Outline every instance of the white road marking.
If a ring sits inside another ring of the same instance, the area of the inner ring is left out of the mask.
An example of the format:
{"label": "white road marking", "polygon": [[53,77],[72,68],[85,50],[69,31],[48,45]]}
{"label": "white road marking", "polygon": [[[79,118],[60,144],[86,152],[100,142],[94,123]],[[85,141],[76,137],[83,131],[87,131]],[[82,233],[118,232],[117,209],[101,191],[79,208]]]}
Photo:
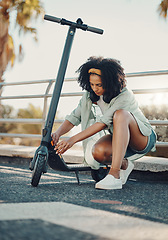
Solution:
{"label": "white road marking", "polygon": [[76,205],[62,202],[38,202],[34,203],[0,203],[0,220],[8,220],[31,219],[39,219],[56,224],[57,224],[77,230],[104,237],[121,240],[131,240],[129,239],[140,240],[148,239],[157,240],[163,240],[167,239],[168,233],[168,226],[165,224],[150,221],[129,216],[125,216],[120,214],[104,211]]}

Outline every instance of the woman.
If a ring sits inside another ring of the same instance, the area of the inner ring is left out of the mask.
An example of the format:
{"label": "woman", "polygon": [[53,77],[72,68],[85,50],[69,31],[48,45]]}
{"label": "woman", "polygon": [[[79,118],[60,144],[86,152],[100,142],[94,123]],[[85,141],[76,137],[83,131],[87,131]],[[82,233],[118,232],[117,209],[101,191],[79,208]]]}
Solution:
{"label": "woman", "polygon": [[[122,185],[126,183],[127,179],[133,168],[133,164],[132,161],[143,156],[154,147],[156,140],[156,136],[150,124],[140,110],[132,92],[126,88],[126,83],[124,71],[120,64],[120,62],[114,59],[107,59],[100,57],[90,57],[87,62],[82,65],[77,71],[79,75],[78,81],[83,90],[86,90],[76,109],[71,114],[67,116],[64,122],[52,136],[58,154],[62,154],[79,141],[83,141],[84,152],[86,156],[88,146],[91,145],[87,142],[106,129],[110,133],[98,138],[100,139],[92,146],[92,157],[99,163],[111,164],[110,170],[107,176],[102,180],[97,183],[95,187],[101,189],[121,189]],[[58,142],[60,136],[66,133],[79,124],[80,122],[83,130],[69,139]],[[101,110],[101,114],[96,113],[95,108],[97,107]]]}

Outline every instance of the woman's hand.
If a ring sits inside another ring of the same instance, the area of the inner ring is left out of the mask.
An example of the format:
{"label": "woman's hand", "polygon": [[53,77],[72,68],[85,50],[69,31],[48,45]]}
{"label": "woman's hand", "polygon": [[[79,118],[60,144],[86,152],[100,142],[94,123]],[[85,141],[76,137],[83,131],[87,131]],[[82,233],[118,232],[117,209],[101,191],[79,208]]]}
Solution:
{"label": "woman's hand", "polygon": [[52,139],[55,146],[56,146],[58,142],[60,137],[58,133],[56,132],[55,132],[51,134]]}
{"label": "woman's hand", "polygon": [[58,154],[62,154],[72,147],[74,144],[75,142],[71,139],[73,138],[71,138],[67,140],[63,140],[58,143],[55,147],[56,153]]}

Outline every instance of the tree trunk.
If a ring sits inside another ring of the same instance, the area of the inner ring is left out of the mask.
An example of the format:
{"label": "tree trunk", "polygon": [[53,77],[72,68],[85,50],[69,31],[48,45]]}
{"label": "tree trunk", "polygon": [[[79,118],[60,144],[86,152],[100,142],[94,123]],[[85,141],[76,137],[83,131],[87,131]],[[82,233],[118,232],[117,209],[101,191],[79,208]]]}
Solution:
{"label": "tree trunk", "polygon": [[[0,17],[0,83],[4,81],[3,78],[3,74],[7,66],[9,61],[9,57],[7,52],[8,38],[8,30],[9,22],[4,20],[1,14]],[[2,112],[1,113],[2,108],[1,101],[0,102],[0,117],[3,117],[1,116]],[[3,87],[1,85],[0,88],[0,95],[1,97]]]}
{"label": "tree trunk", "polygon": [[0,17],[0,82],[4,81],[2,80],[3,74],[7,66],[10,59],[10,53],[7,51],[9,50],[8,47],[8,28],[9,24],[7,20],[6,22],[2,16],[1,14]]}

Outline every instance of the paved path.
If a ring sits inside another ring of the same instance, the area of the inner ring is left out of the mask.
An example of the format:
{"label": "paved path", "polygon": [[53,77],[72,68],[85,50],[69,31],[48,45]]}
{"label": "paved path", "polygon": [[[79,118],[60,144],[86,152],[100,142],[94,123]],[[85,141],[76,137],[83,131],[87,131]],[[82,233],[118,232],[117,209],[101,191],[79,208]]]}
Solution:
{"label": "paved path", "polygon": [[130,180],[121,190],[114,190],[110,191],[102,190],[96,190],[94,187],[94,182],[89,174],[80,174],[81,185],[78,185],[74,173],[56,172],[52,170],[43,175],[38,187],[34,188],[30,185],[31,177],[31,173],[28,169],[28,166],[2,164],[0,167],[0,180],[1,184],[0,197],[0,230],[1,240],[17,239],[52,239],[72,239],[77,240],[82,239],[114,239],[157,240],[167,239],[168,233],[168,186],[167,182],[145,181],[137,181],[134,179]]}
{"label": "paved path", "polygon": [[[165,224],[158,223],[118,214],[101,210],[97,210],[90,208],[71,204],[62,202],[46,202],[44,203],[26,203],[4,204],[1,205],[1,215],[0,220],[6,221],[13,220],[22,220],[24,224],[28,220],[35,220],[40,221],[48,225],[48,228],[52,224],[60,225],[61,227],[65,227],[64,231],[68,229],[71,229],[79,231],[82,238],[85,232],[96,239],[96,235],[100,239],[104,238],[111,239],[121,239],[126,240],[135,239],[139,240],[143,239],[162,240],[166,240],[168,233],[168,226]],[[35,225],[37,221],[33,221]],[[66,239],[69,239],[67,235]],[[10,225],[9,228],[10,231]]]}

